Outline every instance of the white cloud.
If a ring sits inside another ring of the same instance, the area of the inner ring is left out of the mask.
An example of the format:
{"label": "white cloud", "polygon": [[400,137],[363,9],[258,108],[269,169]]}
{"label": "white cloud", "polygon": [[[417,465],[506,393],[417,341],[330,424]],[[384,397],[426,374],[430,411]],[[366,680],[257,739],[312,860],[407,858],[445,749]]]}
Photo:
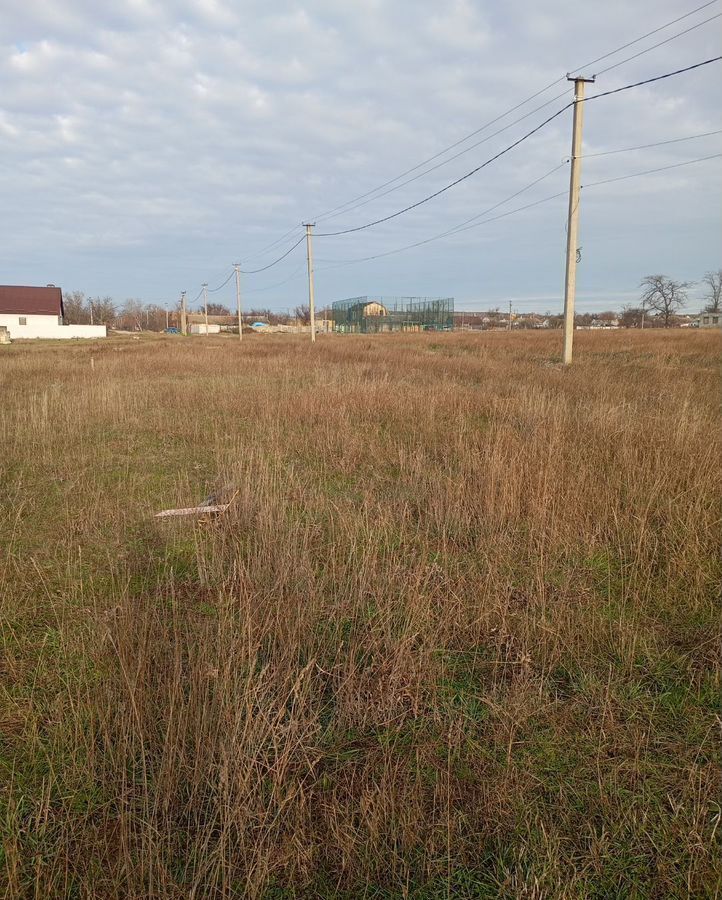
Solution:
{"label": "white cloud", "polygon": [[[579,8],[571,19],[567,2],[549,0],[542,9],[527,0],[500,5],[463,0],[441,4],[427,0],[310,0],[306,3],[204,0],[145,0],[102,6],[88,0],[27,0],[5,12],[0,44],[0,148],[5,164],[0,176],[3,206],[18,212],[0,253],[6,281],[53,282],[106,294],[169,297],[259,249],[299,222],[364,193],[482,125],[571,67],[594,58],[681,13],[671,0],[647,6],[614,1],[602,7]],[[579,286],[592,295],[630,290],[647,270],[676,267],[674,273],[686,279],[718,264],[720,167],[702,165],[597,188],[584,197],[581,234],[586,253]],[[420,249],[347,268],[319,269],[320,302],[367,291],[454,294],[460,299],[482,296],[559,296],[563,270],[564,202],[555,201]],[[567,114],[482,173],[410,214],[349,238],[317,240],[319,260],[373,255],[444,230],[505,198],[568,156],[570,122]],[[587,105],[585,144],[592,152],[716,129],[720,79],[709,69]],[[328,220],[333,226],[354,225],[410,204],[473,167],[542,119],[543,110],[442,168],[360,208]],[[603,90],[715,54],[714,27],[707,25],[604,76],[598,87]],[[590,181],[706,155],[720,148],[720,138],[585,161],[584,178]],[[294,253],[279,267],[249,282],[249,290],[282,281],[300,265]],[[565,170],[499,211],[565,189]],[[294,305],[303,278],[263,296],[271,304]],[[536,104],[570,87],[563,79]],[[685,21],[646,44],[687,26]],[[38,271],[38,247],[47,268]]]}

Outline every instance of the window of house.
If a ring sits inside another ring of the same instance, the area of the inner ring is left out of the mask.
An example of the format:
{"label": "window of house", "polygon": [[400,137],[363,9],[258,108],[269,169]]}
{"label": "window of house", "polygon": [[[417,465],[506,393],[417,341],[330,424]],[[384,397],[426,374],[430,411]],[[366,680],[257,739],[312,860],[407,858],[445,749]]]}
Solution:
{"label": "window of house", "polygon": [[712,322],[713,324],[717,324],[719,320],[718,316],[713,316],[712,318]]}
{"label": "window of house", "polygon": [[27,325],[27,317],[21,316],[23,317],[19,317],[18,322],[19,325]]}

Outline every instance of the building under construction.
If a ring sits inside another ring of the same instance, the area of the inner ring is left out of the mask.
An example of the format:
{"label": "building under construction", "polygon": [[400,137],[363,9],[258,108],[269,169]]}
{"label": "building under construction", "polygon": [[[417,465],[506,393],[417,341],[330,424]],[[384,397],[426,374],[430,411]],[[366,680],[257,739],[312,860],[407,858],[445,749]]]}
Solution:
{"label": "building under construction", "polygon": [[338,333],[366,333],[438,331],[453,331],[454,298],[398,297],[372,297],[364,296],[337,301],[332,304],[334,329]]}

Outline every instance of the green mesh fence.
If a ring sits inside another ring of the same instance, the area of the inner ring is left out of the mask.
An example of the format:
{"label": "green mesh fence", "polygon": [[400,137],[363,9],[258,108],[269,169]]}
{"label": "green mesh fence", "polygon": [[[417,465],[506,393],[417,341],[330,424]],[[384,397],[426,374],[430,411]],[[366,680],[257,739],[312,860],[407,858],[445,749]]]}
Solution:
{"label": "green mesh fence", "polygon": [[453,330],[454,298],[404,297],[373,297],[363,296],[337,301],[332,304],[332,311],[335,331],[341,333],[361,333],[447,331]]}

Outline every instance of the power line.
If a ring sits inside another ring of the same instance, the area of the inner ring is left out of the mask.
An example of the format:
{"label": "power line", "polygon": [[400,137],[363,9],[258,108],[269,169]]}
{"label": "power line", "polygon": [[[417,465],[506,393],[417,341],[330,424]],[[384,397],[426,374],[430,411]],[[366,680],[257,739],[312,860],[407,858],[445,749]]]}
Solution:
{"label": "power line", "polygon": [[[463,223],[434,236],[402,247],[365,257],[347,260],[341,260],[334,264],[322,267],[326,269],[336,268],[361,262],[370,261],[392,255],[450,236],[454,235],[527,210],[555,199],[567,196],[566,190],[556,193],[492,217],[486,218],[473,224]],[[682,167],[721,157],[721,153],[674,164],[589,183],[581,186],[585,188],[607,184],[617,181],[640,177],[659,172]],[[474,218],[479,218],[487,215],[487,213],[515,196],[509,197]],[[537,179],[521,191],[525,190],[542,180]]]}
{"label": "power line", "polygon": [[260,250],[247,257],[252,259],[263,255],[268,251],[282,242],[295,232],[299,225],[295,225],[281,236]]}
{"label": "power line", "polygon": [[324,268],[335,268],[360,262],[373,260],[392,255],[448,237],[515,214],[556,199],[567,196],[566,190],[556,193],[508,211],[464,227],[456,227],[447,231],[418,242],[368,257],[345,261],[336,265],[325,266]]}
{"label": "power line", "polygon": [[448,158],[402,182],[360,203],[350,206],[346,209],[323,218],[329,219],[345,213],[350,212],[376,200],[415,181],[453,161],[465,154],[487,142],[522,121],[526,119],[555,102],[568,95],[566,90],[534,109],[456,154]]}
{"label": "power line", "polygon": [[[392,250],[366,257],[347,260],[339,260],[338,263],[352,263],[371,260],[391,255],[426,244],[457,232],[467,230],[465,226],[481,218],[535,186],[566,165],[569,160],[565,160],[519,190],[480,213],[434,236]],[[562,196],[564,192],[555,195],[553,197]]]}
{"label": "power line", "polygon": [[[382,186],[368,193],[376,196],[368,196],[368,198],[358,203],[353,203],[353,201],[349,201],[349,204],[344,204],[344,208],[338,206],[337,211],[332,211],[319,218],[326,219],[330,219],[349,212],[367,205],[423,177],[455,160],[492,139],[517,124],[550,105],[554,102],[566,96],[568,92],[564,91],[534,109],[482,139],[457,153],[406,180],[394,185],[386,190],[381,190]],[[634,57],[630,57],[630,59],[635,58],[660,45],[661,44],[657,44],[647,50],[642,51]],[[425,164],[421,164],[408,172],[411,172]],[[675,35],[667,40],[672,40],[681,35]],[[608,71],[617,66],[613,66],[603,71]],[[497,118],[504,118],[507,113]],[[719,15],[711,18],[719,18],[722,14]],[[395,181],[404,176],[398,176]],[[709,19],[704,21],[706,22],[713,20]],[[547,89],[542,89],[541,93]],[[616,65],[621,65],[624,63],[620,63]],[[448,151],[442,151],[440,154]],[[716,0],[711,1],[716,3]],[[682,32],[682,34],[687,32]],[[523,102],[528,102],[528,100]],[[462,143],[463,141],[457,143]]]}
{"label": "power line", "polygon": [[321,237],[336,236],[356,232],[386,222],[420,206],[440,195],[472,176],[516,147],[539,131],[573,105],[572,103],[568,103],[538,125],[511,144],[473,169],[437,191],[408,206],[403,209],[374,221],[356,227],[329,233],[318,233],[317,236]]}
{"label": "power line", "polygon": [[[360,231],[388,221],[414,209],[445,192],[478,172],[529,138],[560,115],[574,103],[570,103],[563,107],[516,141],[472,170],[439,190],[396,212],[360,226],[328,233],[317,233],[319,237],[337,236]],[[596,99],[662,80],[691,71],[715,62],[722,60],[720,56],[673,71],[612,90],[589,96],[586,100]]]}
{"label": "power line", "polygon": [[301,243],[305,240],[305,234],[297,241],[281,256],[272,262],[265,266],[254,270],[239,270],[245,274],[256,274],[267,270],[274,266],[284,259]]}
{"label": "power line", "polygon": [[223,283],[216,288],[208,289],[208,293],[213,293],[218,291],[225,287],[234,275],[236,270],[231,270],[231,272]]}
{"label": "power line", "polygon": [[718,56],[671,72],[670,72],[611,90],[591,95],[585,98],[583,102],[608,96],[641,86],[659,81],[681,74],[685,73],[722,60],[722,56]]}
{"label": "power line", "polygon": [[[570,74],[589,67],[614,55],[629,47],[634,45],[668,27],[677,23],[714,4],[717,0],[708,0],[708,1],[692,10],[658,27],[610,52],[603,55],[582,65],[570,70]],[[650,47],[649,50],[654,49],[654,47]],[[647,50],[642,52],[648,52]]]}
{"label": "power line", "polygon": [[306,271],[306,263],[296,269],[289,277],[278,283],[260,288],[255,288],[249,289],[244,293],[257,293],[275,289],[288,283],[298,277],[301,273]]}
{"label": "power line", "polygon": [[[544,93],[555,85],[564,81],[564,76],[552,81],[544,87],[460,139],[421,162],[374,188],[360,195],[315,217],[315,221],[320,221],[330,217],[338,211],[350,211],[349,207],[391,185],[459,146]],[[572,72],[587,68],[624,50],[714,4],[717,0],[710,0],[687,13],[661,25],[607,53],[571,70]],[[684,35],[692,28],[672,36],[662,43],[666,43]],[[651,51],[662,44],[658,44],[641,51],[631,59]],[[604,70],[605,72],[624,64],[626,60]],[[545,105],[560,97],[555,97]],[[699,25],[706,24],[707,20]],[[700,27],[696,24],[693,28]]]}
{"label": "power line", "polygon": [[715,135],[722,134],[722,130],[718,130],[709,132],[673,139],[625,148],[611,150],[584,154],[585,159],[646,149],[673,144]]}
{"label": "power line", "polygon": [[713,159],[722,157],[722,153],[718,153],[707,156],[665,166],[598,181],[589,183],[581,186],[584,188],[601,185],[646,175],[678,168]]}
{"label": "power line", "polygon": [[596,73],[598,77],[635,59],[642,55],[668,43],[716,19],[720,18],[722,14],[717,14],[709,18],[688,28],[637,53]]}

